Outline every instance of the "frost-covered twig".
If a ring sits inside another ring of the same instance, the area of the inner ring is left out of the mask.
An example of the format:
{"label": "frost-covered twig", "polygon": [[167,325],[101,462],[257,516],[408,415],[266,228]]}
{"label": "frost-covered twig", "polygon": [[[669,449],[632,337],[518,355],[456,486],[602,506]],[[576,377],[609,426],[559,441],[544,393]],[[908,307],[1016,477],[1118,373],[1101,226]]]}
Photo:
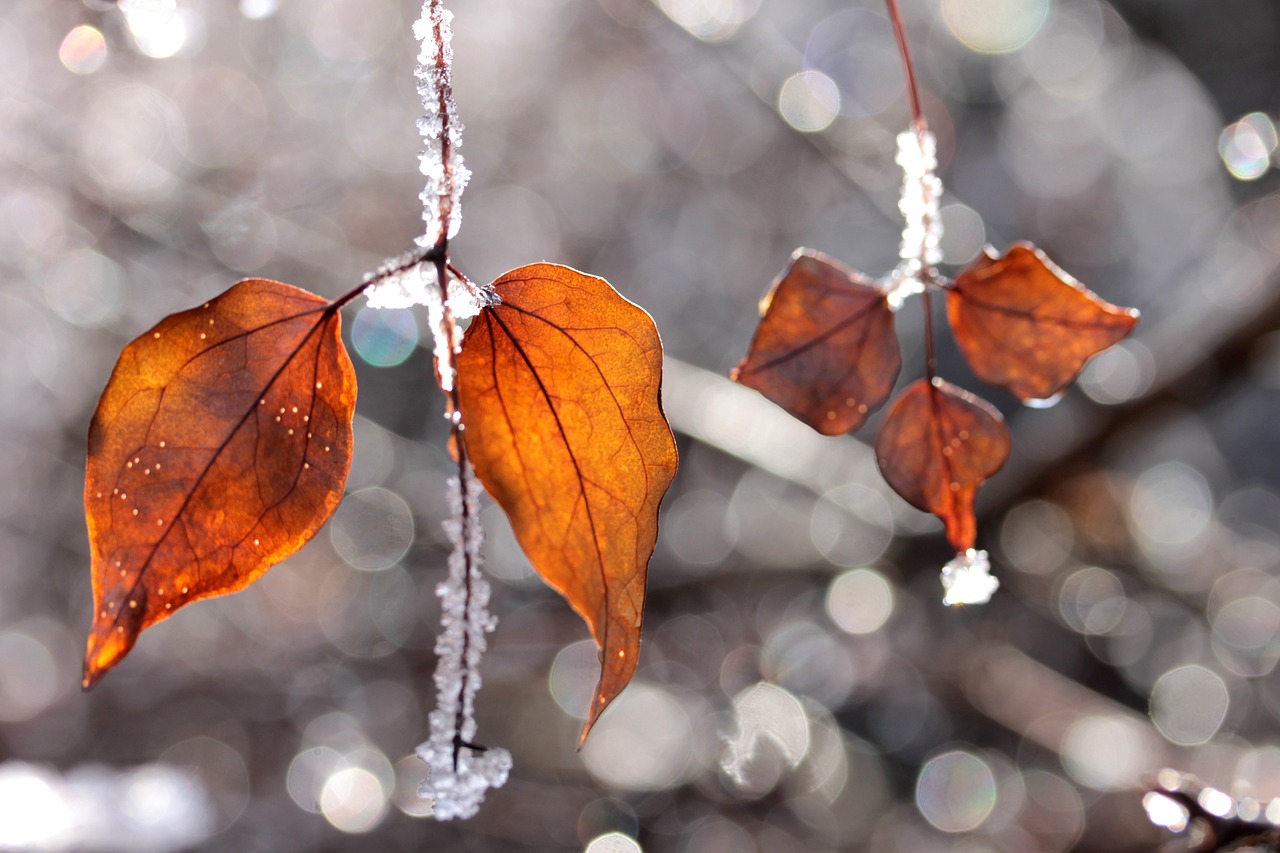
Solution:
{"label": "frost-covered twig", "polygon": [[421,195],[426,232],[417,239],[420,250],[389,260],[366,280],[369,306],[385,308],[426,305],[435,343],[435,365],[438,384],[447,395],[452,447],[457,461],[457,474],[450,481],[451,518],[444,524],[453,545],[447,579],[436,588],[442,602],[442,625],[435,649],[439,659],[434,679],[438,694],[437,707],[430,715],[428,739],[418,747],[418,754],[429,765],[429,775],[419,792],[434,801],[433,814],[439,820],[474,816],[489,788],[504,785],[511,765],[510,753],[476,745],[475,696],[480,685],[479,664],[486,645],[485,634],[493,629],[496,621],[488,614],[489,586],[480,573],[480,547],[484,537],[478,514],[479,483],[468,459],[456,385],[456,359],[461,342],[460,320],[474,316],[490,297],[457,274],[449,260],[449,240],[457,233],[461,220],[460,198],[470,175],[459,152],[462,131],[452,94],[451,14],[440,0],[425,0],[413,34],[421,42],[416,75],[425,113],[417,122],[424,144],[419,166],[426,183]]}
{"label": "frost-covered twig", "polygon": [[475,736],[474,698],[481,683],[478,669],[486,644],[485,634],[493,629],[497,621],[486,612],[491,588],[480,572],[480,549],[484,535],[477,518],[480,486],[468,463],[464,463],[465,490],[457,477],[451,478],[448,485],[452,519],[444,526],[455,548],[449,559],[449,577],[436,588],[442,602],[442,624],[435,648],[439,660],[434,678],[438,693],[438,707],[429,715],[429,739],[418,747],[418,755],[429,765],[429,774],[420,791],[433,799],[436,819],[466,818],[472,816],[481,804],[488,788],[504,785],[511,766],[511,756],[506,750],[481,748],[471,742]]}
{"label": "frost-covered twig", "polygon": [[912,127],[898,135],[895,161],[903,170],[903,180],[899,208],[904,220],[900,249],[900,263],[889,275],[886,287],[891,306],[895,309],[901,306],[908,296],[925,292],[929,273],[942,259],[941,247],[942,225],[939,213],[939,200],[942,193],[942,184],[935,172],[937,166],[935,137],[922,123],[913,123]]}

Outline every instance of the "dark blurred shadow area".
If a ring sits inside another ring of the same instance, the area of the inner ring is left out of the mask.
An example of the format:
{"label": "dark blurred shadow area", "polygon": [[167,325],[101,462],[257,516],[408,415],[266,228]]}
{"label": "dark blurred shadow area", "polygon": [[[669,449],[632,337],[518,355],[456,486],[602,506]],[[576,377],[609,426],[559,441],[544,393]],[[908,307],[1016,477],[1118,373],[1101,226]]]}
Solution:
{"label": "dark blurred shadow area", "polygon": [[[943,334],[940,374],[994,401],[1014,429],[1012,462],[983,489],[979,536],[1003,585],[984,608],[944,609],[936,573],[950,556],[939,526],[886,489],[868,444],[880,419],[849,438],[823,439],[726,375],[748,347],[762,293],[797,246],[812,246],[876,277],[896,264],[900,226],[894,140],[910,115],[892,34],[880,0],[455,0],[455,83],[471,180],[453,258],[476,281],[542,258],[601,275],[655,316],[668,353],[663,400],[681,446],[682,470],[665,504],[637,678],[578,753],[573,750],[594,679],[595,651],[579,618],[534,576],[497,507],[484,510],[497,626],[483,670],[479,737],[514,753],[514,774],[469,823],[437,823],[415,791],[426,768],[413,754],[434,701],[435,585],[445,572],[446,432],[422,316],[353,305],[343,319],[361,383],[349,496],[314,541],[244,593],[192,607],[146,633],[127,661],[87,695],[77,689],[91,602],[82,496],[86,425],[120,348],[166,314],[201,303],[244,276],[274,278],[336,297],[421,232],[412,0],[8,0],[0,17],[0,851],[584,851],[592,853],[1152,851],[1163,839],[1142,809],[1149,774],[1171,765],[1265,809],[1280,789],[1280,361],[1280,197],[1276,175],[1280,9],[1262,0],[1198,3],[1145,0],[902,0],[942,168],[945,271],[956,272],[983,248],[1029,239],[1106,300],[1143,311],[1136,335],[1095,359],[1056,406],[1028,409],[974,379]],[[921,318],[914,305],[900,314],[905,383],[922,374]]]}

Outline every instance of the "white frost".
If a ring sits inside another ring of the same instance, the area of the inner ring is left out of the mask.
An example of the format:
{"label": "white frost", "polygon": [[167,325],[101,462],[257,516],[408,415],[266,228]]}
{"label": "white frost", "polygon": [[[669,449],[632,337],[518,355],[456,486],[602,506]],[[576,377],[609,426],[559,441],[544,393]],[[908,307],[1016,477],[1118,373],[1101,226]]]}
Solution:
{"label": "white frost", "polygon": [[[477,736],[473,701],[481,683],[479,665],[487,643],[485,635],[493,630],[497,622],[487,611],[491,588],[480,572],[483,532],[478,522],[480,485],[468,462],[465,498],[457,477],[450,479],[448,489],[452,515],[444,527],[454,546],[449,562],[449,578],[437,587],[437,594],[442,600],[442,624],[435,648],[439,660],[434,678],[438,694],[437,708],[429,715],[429,738],[417,748],[418,755],[429,765],[429,775],[420,788],[420,794],[433,800],[436,820],[473,817],[483,800],[487,790],[505,784],[512,762],[509,751],[493,748],[481,751],[465,747],[459,749],[456,772],[454,766],[454,735],[469,743]],[[463,530],[463,517],[470,520]]]}
{"label": "white frost", "polygon": [[[430,247],[439,240],[443,214],[447,213],[447,237],[456,236],[461,220],[461,196],[470,176],[460,153],[462,127],[451,93],[450,77],[452,68],[451,25],[452,15],[439,0],[425,0],[420,17],[413,26],[414,35],[421,43],[416,72],[417,86],[425,112],[418,120],[418,130],[424,141],[424,149],[420,156],[420,171],[427,180],[421,196],[426,233],[417,241],[424,247]],[[450,150],[446,159],[444,151],[446,141]]]}
{"label": "white frost", "polygon": [[436,269],[433,261],[415,261],[422,253],[417,252],[386,260],[378,270],[366,276],[366,280],[381,279],[365,291],[370,308],[407,308],[418,304],[426,307],[434,342],[434,355],[443,391],[452,391],[453,374],[450,344],[454,356],[460,351],[462,332],[459,323],[475,316],[488,301],[497,298],[471,287],[450,274],[448,304],[454,323],[445,324]]}
{"label": "white frost", "polygon": [[943,185],[935,173],[937,166],[935,137],[926,129],[914,126],[898,135],[895,161],[904,170],[899,208],[904,220],[900,249],[901,263],[888,275],[885,285],[891,308],[895,310],[901,306],[907,297],[925,291],[923,272],[939,263],[942,259],[941,242],[943,230],[938,208]]}
{"label": "white frost", "polygon": [[981,604],[987,603],[999,585],[999,580],[990,574],[990,565],[987,551],[983,550],[968,549],[946,564],[941,571],[941,580],[944,591],[943,603],[947,606]]}

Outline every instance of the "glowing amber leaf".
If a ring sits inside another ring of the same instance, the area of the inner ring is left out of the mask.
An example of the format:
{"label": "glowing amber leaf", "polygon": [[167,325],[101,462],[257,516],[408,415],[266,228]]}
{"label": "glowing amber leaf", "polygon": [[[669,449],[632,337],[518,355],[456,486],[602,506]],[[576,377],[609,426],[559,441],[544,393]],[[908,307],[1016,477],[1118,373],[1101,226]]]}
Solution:
{"label": "glowing amber leaf", "polygon": [[141,631],[192,601],[241,589],[303,545],[331,515],[339,502],[350,465],[356,377],[341,341],[339,313],[320,297],[279,282],[255,279],[240,282],[206,305],[170,316],[124,348],[101,398],[89,430],[85,499],[91,551],[95,612],[85,661],[84,686],[90,687],[131,649]]}
{"label": "glowing amber leaf", "polygon": [[944,522],[949,542],[959,554],[974,546],[976,535],[974,501],[978,486],[1002,467],[1010,452],[1011,438],[1000,414],[986,402],[940,379],[922,380],[913,383],[891,406],[876,443],[877,462],[886,481],[900,496],[919,509],[935,514]]}
{"label": "glowing amber leaf", "polygon": [[602,669],[582,738],[608,704],[628,683],[637,666],[648,562],[656,542],[658,505],[678,465],[675,443],[659,401],[663,350],[654,324],[646,312],[617,294],[607,282],[564,267],[545,263],[515,269],[492,285],[501,303],[484,308],[467,331],[458,360],[458,392],[468,451],[481,482],[508,514],[518,540],[542,579],[562,594],[587,623],[600,650]]}
{"label": "glowing amber leaf", "polygon": [[883,291],[872,281],[819,253],[800,249],[761,302],[761,320],[746,357],[731,374],[731,378],[758,391],[822,434],[837,435],[856,429],[890,394],[902,364],[889,306]]}
{"label": "glowing amber leaf", "polygon": [[956,280],[947,297],[949,319],[960,348],[979,379],[1005,388],[1023,400],[1050,398],[1062,391],[1076,376],[1090,357],[1126,337],[1139,319],[1137,310],[1118,307],[1103,301],[1062,270],[1031,244],[1018,242],[1001,257],[989,246]]}

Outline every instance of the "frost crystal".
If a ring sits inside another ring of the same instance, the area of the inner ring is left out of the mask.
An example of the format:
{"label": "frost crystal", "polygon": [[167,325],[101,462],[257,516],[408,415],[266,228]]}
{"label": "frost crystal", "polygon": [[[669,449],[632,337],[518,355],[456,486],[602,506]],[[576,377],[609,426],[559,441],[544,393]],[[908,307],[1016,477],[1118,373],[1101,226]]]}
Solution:
{"label": "frost crystal", "polygon": [[444,528],[455,547],[449,559],[449,576],[436,590],[442,601],[442,624],[435,648],[439,660],[434,678],[438,694],[437,708],[429,715],[429,738],[417,747],[417,753],[429,766],[429,775],[418,793],[433,800],[435,819],[469,818],[476,813],[488,789],[505,784],[512,763],[510,753],[502,749],[481,750],[465,746],[458,750],[456,771],[454,761],[456,736],[469,745],[477,735],[473,700],[480,686],[479,664],[487,644],[486,636],[497,624],[487,611],[491,588],[480,572],[480,551],[484,534],[478,522],[480,483],[467,463],[465,497],[457,477],[449,480],[448,491],[452,513]]}
{"label": "frost crystal", "polygon": [[944,590],[943,604],[950,606],[987,603],[992,595],[999,586],[999,580],[989,574],[990,566],[987,550],[968,549],[946,564],[941,571],[941,580]]}
{"label": "frost crystal", "polygon": [[901,263],[889,274],[885,285],[891,308],[897,310],[910,295],[923,292],[926,287],[921,272],[938,264],[942,258],[940,243],[943,232],[938,203],[942,192],[942,183],[935,173],[937,166],[935,137],[926,129],[914,126],[898,135],[896,161],[904,171],[899,209],[905,219],[900,248]]}
{"label": "frost crystal", "polygon": [[420,170],[426,180],[421,196],[426,233],[417,240],[424,247],[435,245],[441,235],[442,218],[447,218],[447,237],[456,236],[461,220],[460,198],[470,176],[460,154],[462,126],[451,94],[452,34],[450,25],[452,13],[444,9],[442,0],[424,0],[420,18],[413,24],[414,35],[421,43],[416,72],[417,86],[425,112],[418,120],[418,129],[425,145],[420,157]]}
{"label": "frost crystal", "polygon": [[405,308],[420,304],[427,308],[430,326],[435,343],[434,353],[443,390],[452,391],[452,369],[445,367],[453,363],[448,352],[450,337],[454,356],[459,352],[462,332],[457,323],[475,316],[494,297],[472,288],[450,275],[448,305],[455,323],[445,324],[435,263],[420,260],[422,252],[418,252],[387,260],[374,272],[365,276],[366,280],[380,279],[366,291],[368,306],[375,308]]}

